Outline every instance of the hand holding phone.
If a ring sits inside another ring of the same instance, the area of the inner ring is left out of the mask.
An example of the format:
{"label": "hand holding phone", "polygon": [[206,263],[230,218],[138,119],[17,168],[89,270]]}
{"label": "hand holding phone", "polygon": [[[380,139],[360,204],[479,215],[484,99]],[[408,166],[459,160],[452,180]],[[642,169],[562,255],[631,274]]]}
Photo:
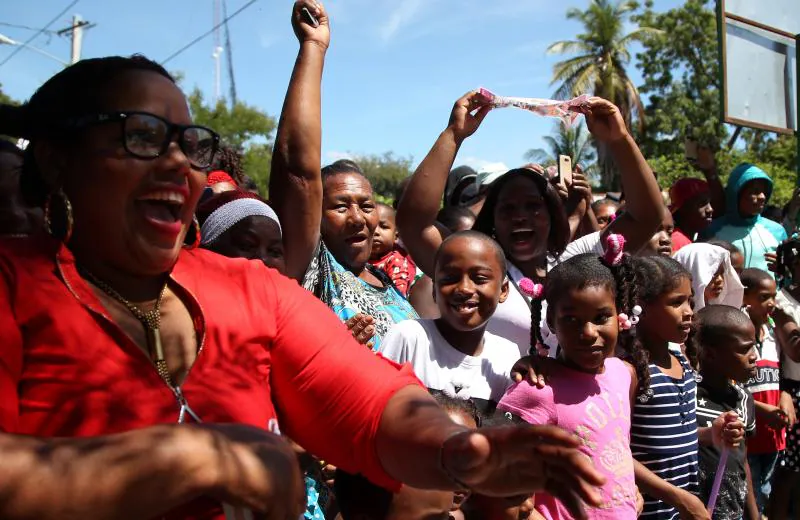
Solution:
{"label": "hand holding phone", "polygon": [[304,7],[301,10],[304,18],[306,22],[310,25],[315,28],[319,27],[319,22],[309,10],[308,8]]}
{"label": "hand holding phone", "polygon": [[566,155],[559,155],[558,168],[558,182],[561,186],[567,187],[572,184],[572,167],[571,158]]}

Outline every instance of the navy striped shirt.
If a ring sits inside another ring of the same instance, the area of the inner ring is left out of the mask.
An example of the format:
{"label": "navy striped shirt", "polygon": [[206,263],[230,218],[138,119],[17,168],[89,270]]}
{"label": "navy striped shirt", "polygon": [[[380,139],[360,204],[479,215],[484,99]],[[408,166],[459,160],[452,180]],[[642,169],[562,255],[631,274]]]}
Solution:
{"label": "navy striped shirt", "polygon": [[[679,360],[683,368],[683,378],[677,379],[667,376],[654,364],[649,364],[651,397],[644,403],[637,401],[634,407],[631,428],[631,448],[633,457],[658,476],[670,483],[693,493],[697,493],[698,475],[698,439],[696,417],[696,388],[695,374],[682,354],[672,352]],[[654,520],[679,519],[679,513],[675,508],[645,494],[645,502],[643,511],[639,518]]]}

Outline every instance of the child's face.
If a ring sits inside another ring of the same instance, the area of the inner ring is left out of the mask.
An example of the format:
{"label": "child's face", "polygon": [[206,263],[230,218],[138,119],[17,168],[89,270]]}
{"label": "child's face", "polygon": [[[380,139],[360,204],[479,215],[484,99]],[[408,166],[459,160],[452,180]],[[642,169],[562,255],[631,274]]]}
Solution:
{"label": "child's face", "polygon": [[690,279],[683,277],[676,281],[675,286],[661,295],[654,301],[643,305],[643,311],[639,326],[648,336],[661,341],[677,343],[685,343],[690,331],[693,313],[691,306],[692,289]]}
{"label": "child's face", "polygon": [[704,300],[707,305],[718,298],[722,294],[725,285],[724,272],[724,263],[721,263],[711,280],[704,290]]}
{"label": "child's face", "polygon": [[738,382],[745,382],[756,375],[756,370],[755,329],[751,322],[740,325],[732,325],[727,336],[720,339],[721,345],[708,348],[703,360],[703,371],[716,371],[725,378],[732,379]]}
{"label": "child's face", "polygon": [[400,491],[394,494],[390,510],[385,520],[448,520],[453,501],[454,492],[450,491],[427,490],[419,489],[403,485]]}
{"label": "child's face", "polygon": [[375,259],[380,258],[393,249],[396,238],[396,234],[395,211],[389,208],[379,204],[378,211],[379,219],[378,224],[373,234],[373,241],[371,258]]}
{"label": "child's face", "polygon": [[640,254],[643,256],[653,256],[657,255],[672,256],[672,234],[674,230],[674,222],[671,213],[664,207],[663,212],[662,222],[659,228],[643,248]]}
{"label": "child's face", "polygon": [[745,184],[739,193],[739,202],[738,207],[740,215],[744,217],[753,217],[761,214],[764,209],[767,199],[767,194],[769,190],[769,183],[764,179],[756,179]]}
{"label": "child's face", "polygon": [[460,331],[471,331],[484,326],[494,313],[498,304],[504,301],[508,294],[508,283],[505,279],[505,266],[501,265],[496,250],[488,240],[467,236],[450,239],[442,247],[437,262],[434,281],[434,297],[443,320],[453,328]]}
{"label": "child's face", "polygon": [[748,312],[751,318],[755,321],[762,324],[766,322],[775,309],[776,287],[775,281],[771,279],[759,280],[759,283],[745,291],[743,302],[748,308]]}
{"label": "child's face", "polygon": [[616,346],[619,330],[614,293],[606,286],[590,286],[582,289],[573,289],[561,297],[554,309],[547,311],[553,315],[548,323],[555,331],[566,360],[581,370],[594,373],[601,373],[605,359],[612,355]]}

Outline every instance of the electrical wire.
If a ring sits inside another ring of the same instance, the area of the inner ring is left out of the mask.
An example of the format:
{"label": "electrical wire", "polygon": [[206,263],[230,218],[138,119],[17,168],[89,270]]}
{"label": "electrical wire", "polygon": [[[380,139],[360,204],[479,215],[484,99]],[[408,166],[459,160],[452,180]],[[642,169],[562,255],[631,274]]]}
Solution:
{"label": "electrical wire", "polygon": [[38,31],[49,34],[56,34],[57,31],[50,30],[32,27],[24,25],[8,23],[6,22],[0,22],[0,26],[4,26],[7,27],[27,30]]}
{"label": "electrical wire", "polygon": [[208,31],[199,36],[174,53],[169,56],[161,62],[162,66],[184,52],[197,43],[208,36],[221,26],[225,24],[247,8],[256,2],[258,0],[250,0],[250,1],[226,18],[214,26]]}
{"label": "electrical wire", "polygon": [[23,43],[16,46],[13,52],[0,63],[0,68],[9,61],[24,48],[28,46],[32,41],[45,31],[53,24],[61,18],[64,14],[75,6],[80,0],[74,0],[49,22],[43,28],[39,29],[36,33]]}

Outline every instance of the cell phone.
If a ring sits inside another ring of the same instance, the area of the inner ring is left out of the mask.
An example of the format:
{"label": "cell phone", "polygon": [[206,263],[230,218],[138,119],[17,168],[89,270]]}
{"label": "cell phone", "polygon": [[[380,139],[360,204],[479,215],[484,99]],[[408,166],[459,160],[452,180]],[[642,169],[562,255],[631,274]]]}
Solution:
{"label": "cell phone", "polygon": [[311,26],[315,28],[319,27],[319,22],[309,10],[304,6],[301,10],[303,15],[306,20]]}
{"label": "cell phone", "polygon": [[558,168],[558,183],[566,187],[572,183],[572,165],[570,156],[564,155],[559,155]]}
{"label": "cell phone", "polygon": [[698,156],[698,145],[697,141],[687,138],[684,143],[685,158],[691,163],[697,162]]}

